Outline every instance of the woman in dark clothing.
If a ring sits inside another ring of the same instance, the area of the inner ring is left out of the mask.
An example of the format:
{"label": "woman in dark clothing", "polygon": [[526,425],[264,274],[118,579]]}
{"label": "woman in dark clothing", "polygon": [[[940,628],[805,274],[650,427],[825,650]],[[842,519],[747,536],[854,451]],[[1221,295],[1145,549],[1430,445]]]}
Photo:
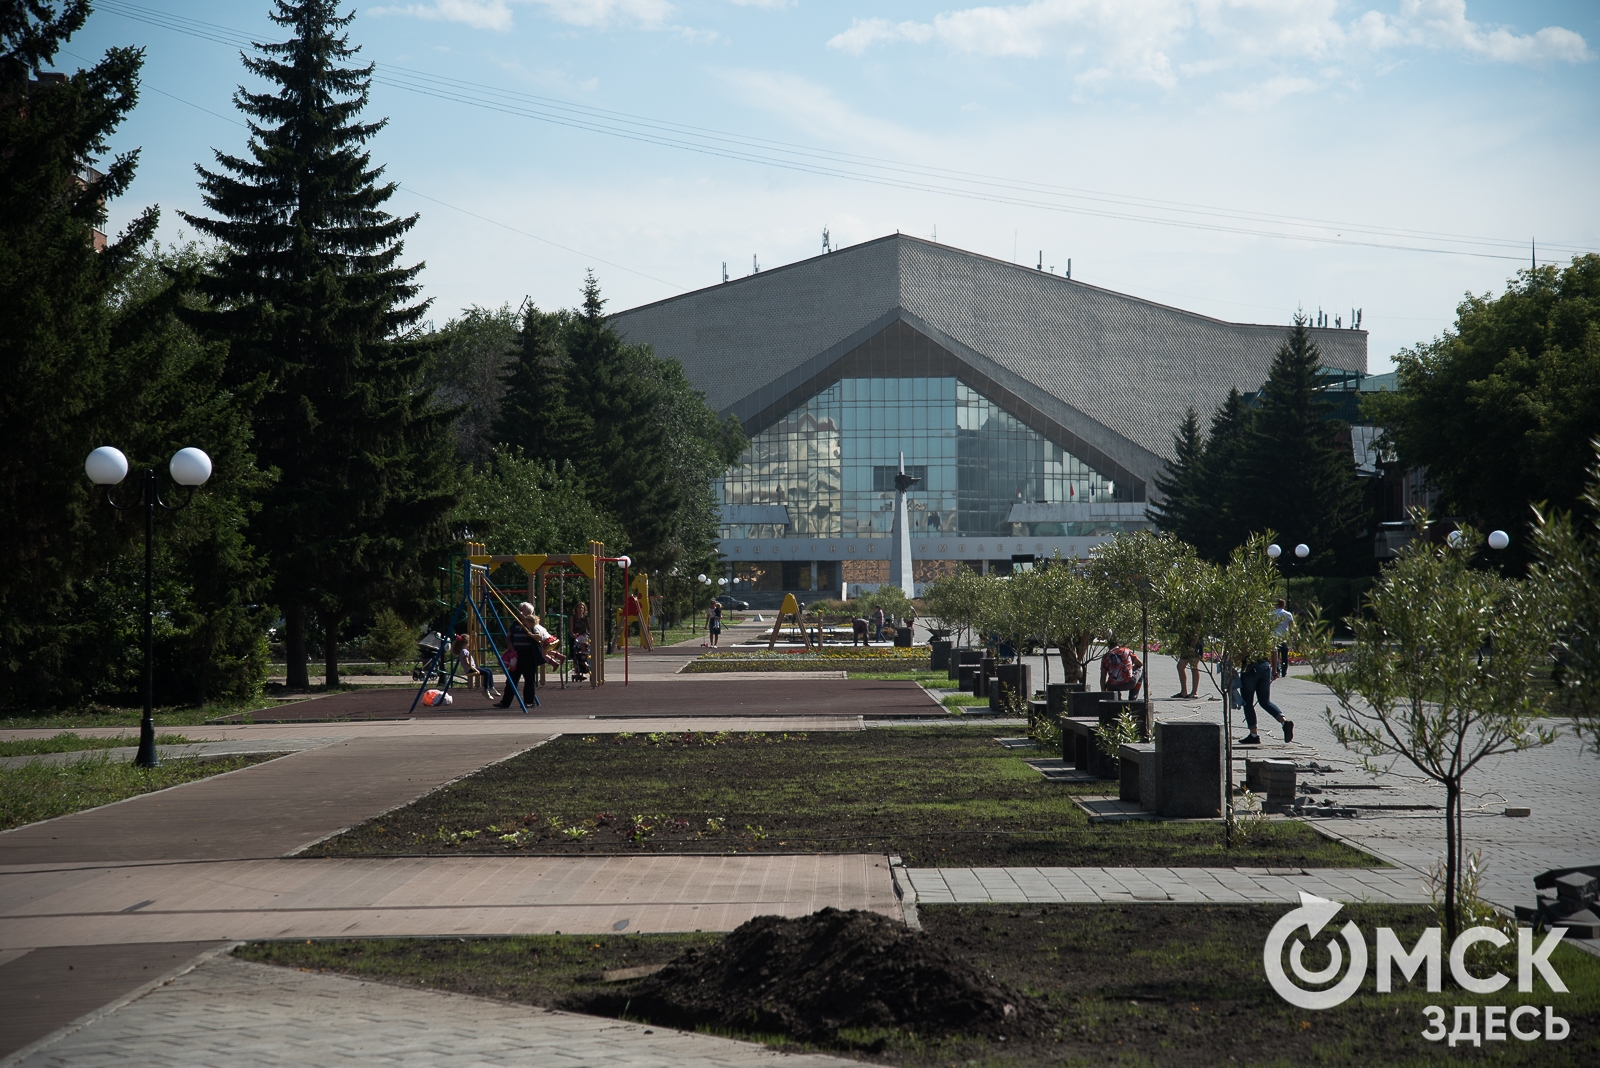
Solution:
{"label": "woman in dark clothing", "polygon": [[[519,607],[519,618],[512,623],[510,641],[517,658],[516,667],[508,672],[506,689],[497,707],[508,708],[517,693],[522,693],[524,705],[538,703],[536,691],[539,668],[545,663],[542,637],[534,606],[524,601]],[[517,687],[519,678],[523,688]]]}

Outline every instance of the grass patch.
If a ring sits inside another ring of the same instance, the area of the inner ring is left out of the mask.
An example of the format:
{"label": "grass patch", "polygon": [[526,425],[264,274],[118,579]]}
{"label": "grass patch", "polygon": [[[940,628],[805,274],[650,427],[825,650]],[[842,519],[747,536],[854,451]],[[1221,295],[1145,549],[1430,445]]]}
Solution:
{"label": "grass patch", "polygon": [[135,767],[131,762],[110,760],[105,754],[89,755],[70,763],[29,762],[16,767],[0,768],[0,830],[60,816],[257,764],[273,758],[274,753],[200,759],[188,758],[169,760],[153,770]]}
{"label": "grass patch", "polygon": [[929,688],[941,689],[953,685],[948,681],[945,671],[915,670],[885,671],[881,670],[848,670],[848,678],[878,681],[912,681]]}
{"label": "grass patch", "polygon": [[[1026,996],[1025,1015],[1003,1041],[991,1036],[932,1038],[891,1029],[841,1033],[828,1050],[910,1068],[952,1065],[1121,1064],[1209,1068],[1214,1065],[1429,1066],[1449,1063],[1572,1066],[1594,1063],[1600,1054],[1600,959],[1561,945],[1550,959],[1571,992],[1553,995],[1540,981],[1531,995],[1516,994],[1514,982],[1495,995],[1471,995],[1454,988],[1432,995],[1397,980],[1396,993],[1377,994],[1371,969],[1361,991],[1336,1009],[1305,1013],[1280,1000],[1265,981],[1261,956],[1266,934],[1288,906],[1163,905],[927,906],[920,911],[926,937]],[[614,989],[624,996],[632,984],[601,984],[603,970],[662,963],[717,936],[697,935],[538,936],[506,939],[251,943],[235,952],[248,960],[557,1007],[573,996]],[[1563,1043],[1509,1040],[1453,1049],[1421,1039],[1426,1005],[1524,1005],[1553,1006],[1573,1027]],[[1348,905],[1334,923],[1356,922],[1371,943],[1377,927],[1391,927],[1408,947],[1434,919],[1426,906]],[[730,1036],[760,1041],[797,1051],[810,1048],[781,1036],[732,1032]],[[1307,955],[1306,965],[1315,969],[1327,962],[1320,937]]]}
{"label": "grass patch", "polygon": [[[53,729],[62,730],[93,727],[138,727],[142,718],[142,709],[94,704],[78,709],[64,710],[36,710],[16,712],[0,720],[0,729]],[[276,707],[280,703],[263,697],[249,700],[210,703],[196,706],[174,706],[155,708],[154,724],[165,727],[202,726],[212,719]]]}
{"label": "grass patch", "polygon": [[989,699],[985,697],[978,697],[968,694],[959,693],[948,695],[942,699],[941,704],[948,708],[989,706]]}
{"label": "grass patch", "polygon": [[325,940],[247,943],[234,951],[241,959],[314,971],[352,974],[408,986],[550,1006],[570,995],[588,992],[600,985],[602,971],[666,963],[689,948],[708,945],[720,940],[720,934],[699,934],[578,936],[561,934],[502,938]]}
{"label": "grass patch", "polygon": [[[117,748],[138,745],[137,734],[114,737],[84,737],[68,731],[47,738],[13,739],[0,739],[0,757],[8,757]],[[169,745],[188,744],[190,740],[179,734],[160,734],[154,739],[157,745]]]}
{"label": "grass patch", "polygon": [[1141,866],[1376,866],[1380,862],[1293,821],[1269,823],[1229,850],[1219,824],[1150,822],[1091,824],[1070,795],[1115,793],[1115,784],[1065,784],[1048,782],[982,731],[940,726],[807,734],[718,733],[569,735],[479,772],[316,846],[313,855],[522,851],[547,854],[886,852],[904,855],[910,863],[970,866],[1036,865]]}

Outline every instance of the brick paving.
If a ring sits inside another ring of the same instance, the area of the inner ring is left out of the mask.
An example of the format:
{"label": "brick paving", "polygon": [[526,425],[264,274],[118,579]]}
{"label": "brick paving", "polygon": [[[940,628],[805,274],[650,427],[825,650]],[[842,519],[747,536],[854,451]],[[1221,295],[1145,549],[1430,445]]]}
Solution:
{"label": "brick paving", "polygon": [[466,996],[409,989],[340,976],[307,973],[217,955],[115,1011],[0,1062],[2,1068],[86,1068],[131,1064],[154,1068],[401,1064],[413,1068],[462,1068],[492,1065],[603,1065],[612,1068],[657,1068],[668,1065],[706,1065],[715,1068],[846,1068],[860,1062],[823,1056],[779,1054],[750,1043]]}
{"label": "brick paving", "polygon": [[54,865],[25,870],[13,867],[0,874],[0,947],[28,947],[176,941],[326,937],[457,936],[565,933],[728,931],[759,914],[804,915],[823,907],[860,908],[903,919],[886,858],[877,854],[594,857],[519,857],[497,856],[241,860],[220,862],[106,866]]}

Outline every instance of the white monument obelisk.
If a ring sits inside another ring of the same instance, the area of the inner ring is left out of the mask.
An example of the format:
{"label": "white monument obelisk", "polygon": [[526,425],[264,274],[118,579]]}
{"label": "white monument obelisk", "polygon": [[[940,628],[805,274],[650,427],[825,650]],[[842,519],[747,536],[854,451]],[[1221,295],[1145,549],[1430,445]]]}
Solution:
{"label": "white monument obelisk", "polygon": [[899,587],[909,599],[915,596],[911,550],[911,542],[906,499],[906,493],[921,479],[905,473],[904,455],[902,451],[899,455],[899,466],[895,481],[896,492],[890,567],[889,584]]}

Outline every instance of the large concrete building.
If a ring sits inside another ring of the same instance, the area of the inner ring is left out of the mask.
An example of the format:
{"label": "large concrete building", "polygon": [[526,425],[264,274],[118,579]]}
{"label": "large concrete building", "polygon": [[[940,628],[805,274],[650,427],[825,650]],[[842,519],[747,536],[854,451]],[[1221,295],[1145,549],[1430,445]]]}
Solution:
{"label": "large concrete building", "polygon": [[[619,313],[613,321],[625,336],[681,363],[715,409],[738,416],[753,441],[742,463],[721,480],[723,556],[758,605],[785,590],[837,591],[840,584],[886,580],[898,454],[921,480],[910,496],[912,550],[919,582],[967,561],[980,568],[1010,565],[1013,555],[1081,555],[1107,534],[1144,525],[1144,512],[1187,407],[1208,417],[1231,389],[1258,390],[1288,327],[1229,323],[925,240],[895,235]],[[1365,372],[1367,334],[1356,329],[1315,330],[1327,366]]]}

